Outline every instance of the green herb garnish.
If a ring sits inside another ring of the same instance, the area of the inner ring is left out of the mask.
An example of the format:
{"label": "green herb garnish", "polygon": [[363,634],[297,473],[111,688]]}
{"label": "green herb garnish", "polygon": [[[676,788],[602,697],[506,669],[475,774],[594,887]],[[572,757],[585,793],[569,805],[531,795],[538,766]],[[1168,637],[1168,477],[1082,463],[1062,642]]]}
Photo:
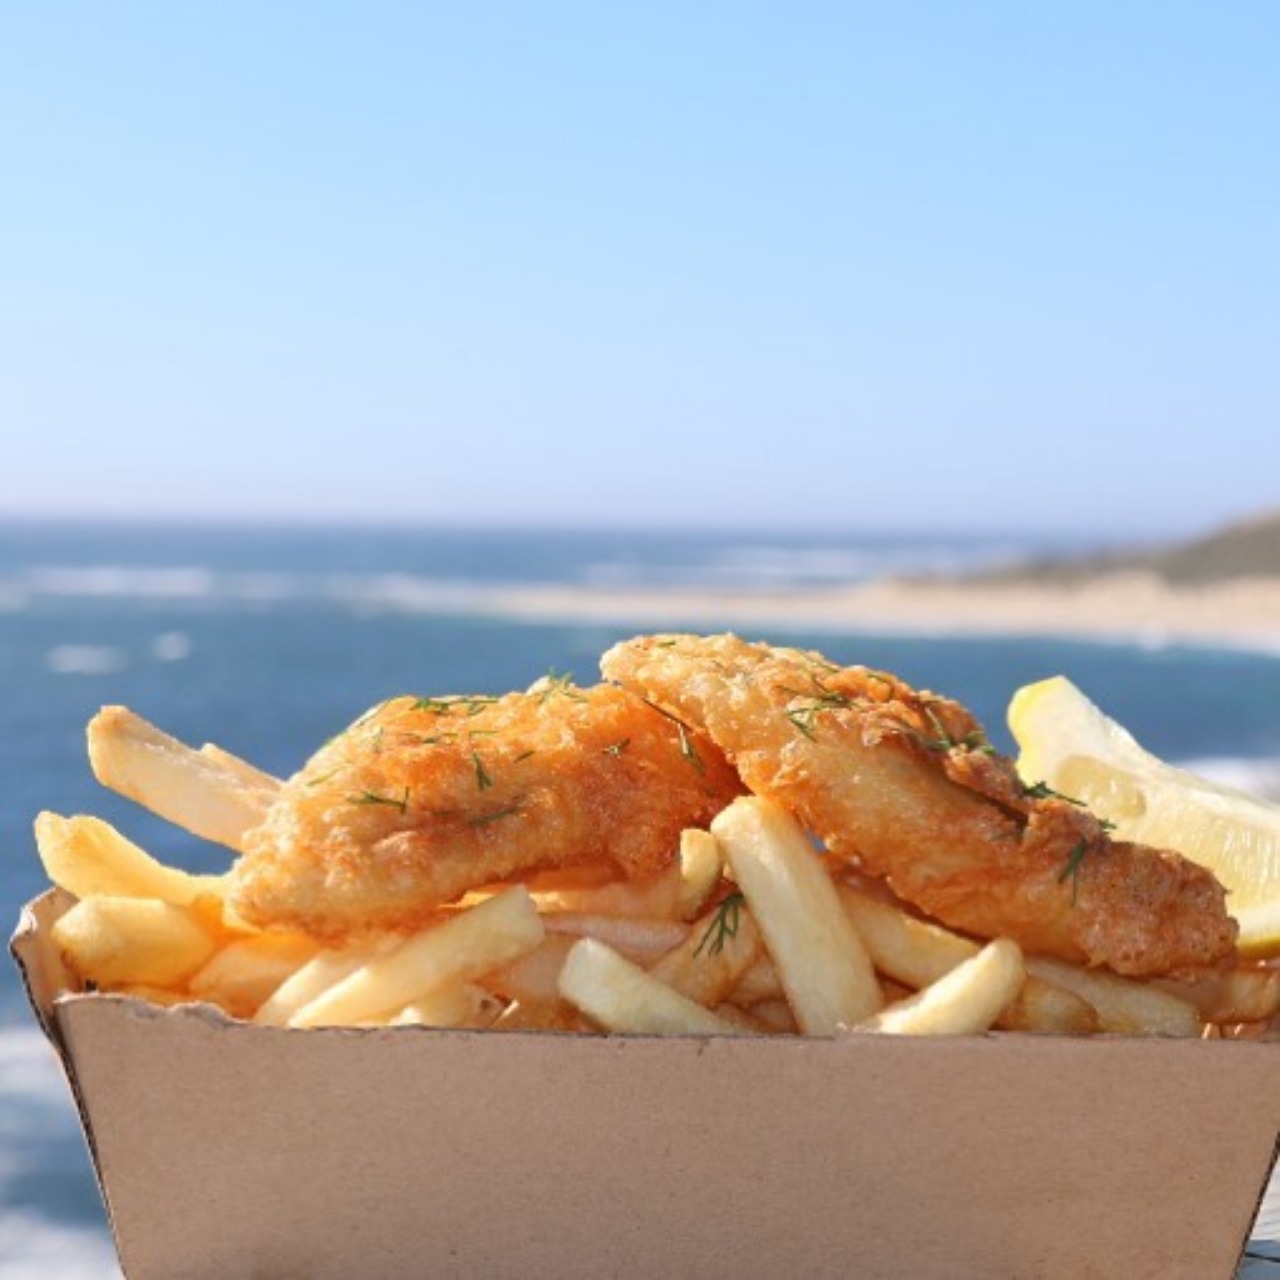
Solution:
{"label": "green herb garnish", "polygon": [[402,816],[407,812],[410,790],[407,785],[400,797],[382,795],[366,790],[349,798],[351,803],[361,805],[381,805],[397,809]]}
{"label": "green herb garnish", "polygon": [[540,695],[540,705],[555,695],[561,695],[575,701],[585,701],[584,696],[576,685],[572,673],[559,674],[553,668],[538,682]]}
{"label": "green herb garnish", "polygon": [[719,955],[729,941],[736,937],[740,926],[741,912],[745,899],[741,891],[735,891],[722,900],[693,954],[698,957],[705,949],[710,956]]}
{"label": "green herb garnish", "polygon": [[416,699],[411,708],[412,710],[426,712],[437,715],[450,715],[455,709],[461,711],[467,716],[474,716],[498,701],[497,697],[486,695],[452,695],[443,697],[424,697]]}
{"label": "green herb garnish", "polygon": [[467,826],[474,828],[483,827],[517,813],[521,809],[518,802],[503,808],[467,820]]}

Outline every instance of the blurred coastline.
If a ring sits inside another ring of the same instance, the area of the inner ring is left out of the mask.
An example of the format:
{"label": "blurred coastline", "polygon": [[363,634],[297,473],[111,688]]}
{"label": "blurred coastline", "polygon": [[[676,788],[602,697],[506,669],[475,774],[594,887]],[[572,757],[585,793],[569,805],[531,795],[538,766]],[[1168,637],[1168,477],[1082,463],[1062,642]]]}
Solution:
{"label": "blurred coastline", "polygon": [[785,626],[827,631],[979,636],[1010,635],[1068,636],[1153,644],[1185,642],[1247,647],[1280,652],[1280,512],[1273,511],[1185,541],[1149,548],[1017,557],[974,568],[888,573],[856,581],[747,587],[708,584],[667,586],[538,584],[478,590],[468,603],[474,610],[531,621],[592,621],[641,626],[736,627]]}

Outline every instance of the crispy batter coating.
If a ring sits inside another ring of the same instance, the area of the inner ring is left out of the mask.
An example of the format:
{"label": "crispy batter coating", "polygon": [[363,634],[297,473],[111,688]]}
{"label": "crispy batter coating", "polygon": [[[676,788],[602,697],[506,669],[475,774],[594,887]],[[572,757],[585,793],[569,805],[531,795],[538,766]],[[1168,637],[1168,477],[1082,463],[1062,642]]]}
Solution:
{"label": "crispy batter coating", "polygon": [[470,889],[555,866],[606,859],[631,878],[654,874],[675,857],[683,828],[704,825],[743,787],[716,747],[631,693],[607,686],[579,688],[562,679],[547,679],[525,692],[499,697],[397,698],[376,707],[318,752],[284,787],[263,824],[245,835],[243,856],[235,867],[231,902],[250,923],[287,925],[332,942],[363,931],[414,928]]}
{"label": "crispy batter coating", "polygon": [[737,637],[668,635],[638,638],[613,647],[601,662],[606,677],[650,699],[709,737],[724,751],[752,790],[786,805],[821,841],[830,854],[884,878],[900,897],[951,926],[985,937],[1010,936],[1027,950],[1110,968],[1128,975],[1189,974],[1223,963],[1234,954],[1236,926],[1225,910],[1225,893],[1212,874],[1176,854],[1110,839],[1103,825],[1080,805],[1020,781],[1010,760],[993,752],[974,717],[957,702],[913,689],[891,675],[861,667],[839,668],[816,653],[747,643]]}

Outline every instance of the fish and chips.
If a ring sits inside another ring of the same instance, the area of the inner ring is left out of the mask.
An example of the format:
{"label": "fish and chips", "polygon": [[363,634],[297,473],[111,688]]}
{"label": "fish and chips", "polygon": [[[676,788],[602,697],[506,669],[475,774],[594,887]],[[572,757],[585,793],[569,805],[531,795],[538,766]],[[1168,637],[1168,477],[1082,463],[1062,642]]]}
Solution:
{"label": "fish and chips", "polygon": [[866,667],[838,667],[817,653],[745,642],[736,636],[651,635],[618,644],[602,657],[603,683],[585,687],[555,676],[508,696],[397,697],[378,705],[321,748],[293,777],[278,780],[217,746],[189,747],[125,708],[105,707],[88,726],[89,757],[98,780],[195,835],[235,851],[225,873],[199,876],[159,862],[98,817],[40,814],[36,845],[50,879],[73,898],[52,934],[81,990],[218,1006],[227,1016],[274,1027],[422,1026],[650,1035],[976,1034],[987,1031],[1274,1037],[1280,1020],[1280,973],[1271,956],[1241,958],[1227,894],[1211,872],[1177,853],[1115,838],[1108,822],[1079,802],[1017,772],[963,706]]}

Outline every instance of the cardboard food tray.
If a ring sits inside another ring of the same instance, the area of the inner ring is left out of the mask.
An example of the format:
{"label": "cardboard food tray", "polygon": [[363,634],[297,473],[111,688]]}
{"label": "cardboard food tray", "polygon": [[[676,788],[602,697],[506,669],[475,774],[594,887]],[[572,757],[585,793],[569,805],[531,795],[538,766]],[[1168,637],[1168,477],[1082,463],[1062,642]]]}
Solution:
{"label": "cardboard food tray", "polygon": [[239,1024],[202,1005],[164,1009],[123,997],[70,995],[47,930],[71,900],[54,890],[28,906],[12,945],[35,1010],[66,1068],[127,1277],[504,1277],[803,1276],[914,1277],[1231,1278],[1275,1158],[1280,1122],[1280,1045],[1257,1043],[994,1035],[941,1040],[861,1035],[832,1038],[655,1038],[393,1029],[280,1030]]}

